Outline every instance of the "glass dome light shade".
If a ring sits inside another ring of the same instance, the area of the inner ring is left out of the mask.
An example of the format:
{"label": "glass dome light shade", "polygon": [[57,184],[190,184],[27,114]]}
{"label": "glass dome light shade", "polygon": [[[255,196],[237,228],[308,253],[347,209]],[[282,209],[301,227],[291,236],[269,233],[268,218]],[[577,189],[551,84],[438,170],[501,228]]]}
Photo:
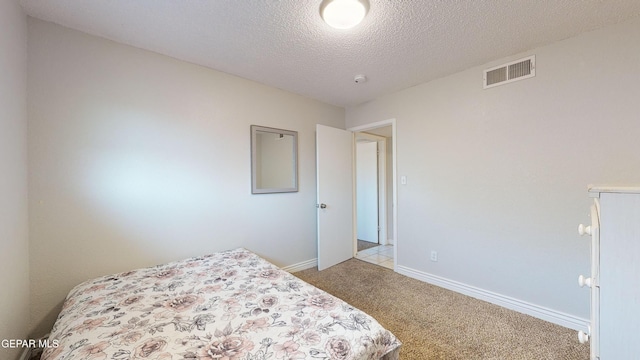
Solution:
{"label": "glass dome light shade", "polygon": [[349,29],[359,24],[364,18],[368,10],[368,3],[364,0],[326,0],[322,3],[320,11],[323,20],[329,25],[337,29]]}

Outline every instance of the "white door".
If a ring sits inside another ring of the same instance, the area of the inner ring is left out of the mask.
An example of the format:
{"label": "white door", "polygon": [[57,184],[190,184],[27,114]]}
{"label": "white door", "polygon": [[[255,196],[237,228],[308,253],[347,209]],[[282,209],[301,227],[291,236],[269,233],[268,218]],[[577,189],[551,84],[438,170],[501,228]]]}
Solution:
{"label": "white door", "polygon": [[378,228],[379,224],[378,213],[378,169],[377,142],[373,141],[369,142],[358,142],[356,145],[356,192],[357,214],[357,239],[375,243],[379,243],[378,234]]}
{"label": "white door", "polygon": [[353,212],[354,208],[353,199],[353,133],[348,131],[321,125],[316,125],[317,210],[318,269],[323,270],[353,257],[354,249]]}

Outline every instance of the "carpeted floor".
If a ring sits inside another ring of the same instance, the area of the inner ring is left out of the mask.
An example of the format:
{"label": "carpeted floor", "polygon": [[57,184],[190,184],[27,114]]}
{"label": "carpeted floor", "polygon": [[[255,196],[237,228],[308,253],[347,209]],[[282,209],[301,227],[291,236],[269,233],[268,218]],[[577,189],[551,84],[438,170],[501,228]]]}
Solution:
{"label": "carpeted floor", "polygon": [[314,268],[295,273],[298,277],[344,300],[374,317],[385,327],[395,334],[404,343],[399,357],[403,360],[428,360],[432,359],[451,360],[556,360],[589,360],[589,347],[578,343],[576,331],[559,326],[479,300],[400,275],[390,270],[356,259],[352,259],[320,272]]}

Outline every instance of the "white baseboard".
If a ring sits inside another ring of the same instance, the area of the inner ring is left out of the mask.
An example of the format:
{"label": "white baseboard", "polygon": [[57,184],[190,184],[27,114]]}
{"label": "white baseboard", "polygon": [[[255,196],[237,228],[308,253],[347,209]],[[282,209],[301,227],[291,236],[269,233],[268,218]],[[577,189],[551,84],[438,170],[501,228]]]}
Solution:
{"label": "white baseboard", "polygon": [[302,262],[291,265],[281,268],[281,269],[290,273],[292,273],[308,269],[310,268],[317,267],[317,258],[313,258],[315,259],[310,259]]}
{"label": "white baseboard", "polygon": [[533,304],[503,295],[437,276],[399,265],[396,268],[396,272],[409,277],[434,285],[466,295],[512,310],[538,318],[561,326],[576,330],[587,331],[589,320]]}

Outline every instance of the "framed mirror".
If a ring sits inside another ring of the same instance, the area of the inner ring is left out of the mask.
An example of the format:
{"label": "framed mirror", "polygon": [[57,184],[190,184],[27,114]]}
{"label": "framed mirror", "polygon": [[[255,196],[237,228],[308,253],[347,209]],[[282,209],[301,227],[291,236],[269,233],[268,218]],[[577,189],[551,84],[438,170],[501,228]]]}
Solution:
{"label": "framed mirror", "polygon": [[298,192],[297,157],[297,151],[298,133],[294,131],[251,125],[251,158],[252,180],[252,194],[258,194],[292,192]]}

